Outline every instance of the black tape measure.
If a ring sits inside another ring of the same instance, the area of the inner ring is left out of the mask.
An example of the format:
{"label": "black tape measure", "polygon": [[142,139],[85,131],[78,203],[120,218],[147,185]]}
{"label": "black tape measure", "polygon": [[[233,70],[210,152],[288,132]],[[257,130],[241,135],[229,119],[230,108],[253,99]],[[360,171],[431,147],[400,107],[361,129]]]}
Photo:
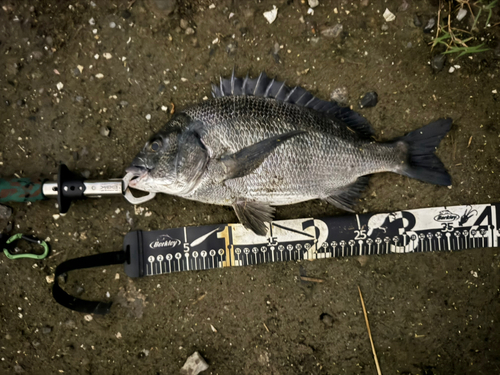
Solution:
{"label": "black tape measure", "polygon": [[476,205],[427,208],[376,214],[366,214],[316,219],[312,218],[277,221],[268,224],[268,236],[259,236],[239,224],[228,224],[178,228],[153,231],[132,231],[125,236],[123,251],[74,259],[63,263],[56,270],[56,282],[54,286],[54,296],[58,302],[77,311],[105,314],[109,311],[110,303],[84,301],[67,295],[57,284],[57,276],[73,269],[87,268],[112,264],[124,263],[127,275],[131,277],[149,276],[182,271],[196,271],[235,266],[243,266],[277,262],[366,255],[442,251],[455,251],[475,248],[498,247],[500,236],[500,204]]}

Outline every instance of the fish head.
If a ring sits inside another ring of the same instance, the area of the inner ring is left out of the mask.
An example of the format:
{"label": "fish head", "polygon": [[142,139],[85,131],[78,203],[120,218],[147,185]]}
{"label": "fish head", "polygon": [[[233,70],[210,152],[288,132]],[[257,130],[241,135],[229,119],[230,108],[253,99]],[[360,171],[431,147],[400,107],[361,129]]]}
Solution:
{"label": "fish head", "polygon": [[127,171],[135,176],[129,183],[129,187],[148,192],[163,193],[182,196],[191,192],[198,184],[208,162],[208,150],[202,142],[200,134],[193,128],[193,124],[199,126],[184,115],[179,115],[170,121],[164,129],[153,136],[134,159]]}
{"label": "fish head", "polygon": [[132,173],[135,177],[129,182],[129,186],[142,191],[173,194],[176,190],[177,172],[177,167],[178,143],[181,131],[175,128],[168,131],[160,131],[147,141],[142,150],[135,157],[126,172]]}

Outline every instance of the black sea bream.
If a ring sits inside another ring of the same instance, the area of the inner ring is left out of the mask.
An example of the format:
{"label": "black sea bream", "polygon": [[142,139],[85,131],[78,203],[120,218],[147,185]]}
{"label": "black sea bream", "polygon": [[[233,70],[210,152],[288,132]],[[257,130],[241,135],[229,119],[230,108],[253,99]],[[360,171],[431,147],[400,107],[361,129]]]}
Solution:
{"label": "black sea bream", "polygon": [[148,192],[161,192],[207,203],[233,206],[241,223],[258,234],[265,235],[267,230],[266,223],[272,220],[274,210],[271,206],[291,204],[314,199],[322,199],[350,212],[368,181],[370,174],[389,171],[438,185],[451,185],[451,179],[441,162],[434,153],[441,140],[451,128],[452,119],[440,119],[397,139],[383,143],[374,142],[372,128],[366,119],[348,108],[340,107],[337,103],[319,100],[301,87],[289,88],[282,83],[271,80],[263,73],[257,79],[239,78],[221,79],[220,86],[213,86],[213,99],[188,108],[174,116],[165,127],[149,140],[126,171],[138,176],[129,182],[131,187]]}

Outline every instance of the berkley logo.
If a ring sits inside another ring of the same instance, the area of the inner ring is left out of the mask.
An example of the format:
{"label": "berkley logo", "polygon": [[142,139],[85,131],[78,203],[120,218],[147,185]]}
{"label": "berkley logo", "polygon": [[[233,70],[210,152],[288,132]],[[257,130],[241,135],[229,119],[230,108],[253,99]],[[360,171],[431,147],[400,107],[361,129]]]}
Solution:
{"label": "berkley logo", "polygon": [[151,242],[149,246],[153,249],[158,248],[172,247],[171,248],[181,244],[181,240],[170,237],[172,236],[167,235],[163,235],[159,237],[155,240],[156,241]]}
{"label": "berkley logo", "polygon": [[455,214],[448,210],[443,210],[436,216],[434,218],[435,221],[442,222],[450,222],[458,220],[460,217],[459,215]]}

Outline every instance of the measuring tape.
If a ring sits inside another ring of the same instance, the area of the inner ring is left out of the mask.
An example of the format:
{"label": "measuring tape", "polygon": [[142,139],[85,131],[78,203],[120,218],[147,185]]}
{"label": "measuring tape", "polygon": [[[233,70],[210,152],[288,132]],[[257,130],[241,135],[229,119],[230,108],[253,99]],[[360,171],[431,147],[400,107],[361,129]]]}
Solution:
{"label": "measuring tape", "polygon": [[126,275],[133,277],[150,276],[183,271],[196,271],[235,266],[243,266],[287,261],[310,260],[351,256],[442,251],[455,251],[475,248],[498,247],[500,239],[500,203],[475,205],[427,208],[376,214],[365,214],[317,219],[311,218],[269,222],[267,236],[259,236],[239,224],[228,224],[178,228],[153,231],[134,231],[126,234],[122,251],[95,255],[66,261],[57,267],[53,294],[57,301],[65,306],[78,311],[102,314],[107,314],[112,303],[85,301],[67,295],[57,283],[57,276],[69,270],[124,263]]}

